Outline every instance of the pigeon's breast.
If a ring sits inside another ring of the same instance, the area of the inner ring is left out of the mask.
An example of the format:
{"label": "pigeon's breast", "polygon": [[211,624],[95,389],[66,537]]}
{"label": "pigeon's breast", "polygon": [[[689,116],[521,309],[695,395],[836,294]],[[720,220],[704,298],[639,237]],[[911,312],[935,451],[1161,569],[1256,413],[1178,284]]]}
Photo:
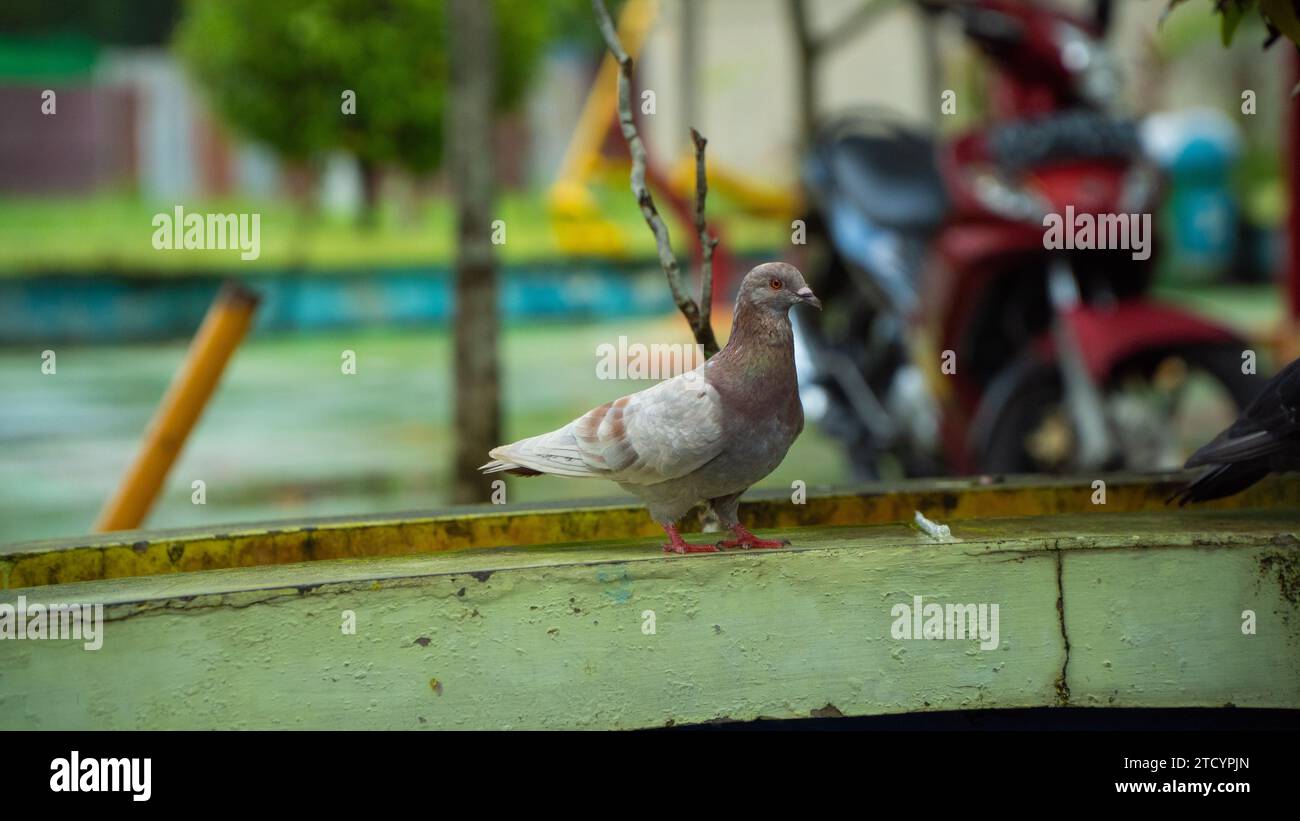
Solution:
{"label": "pigeon's breast", "polygon": [[697,486],[700,499],[716,498],[740,492],[767,476],[780,465],[802,428],[802,410],[796,397],[793,412],[769,413],[744,419],[744,427],[730,433],[727,445],[719,455],[696,471],[692,478]]}
{"label": "pigeon's breast", "polygon": [[803,426],[803,415],[799,397],[788,321],[783,319],[774,325],[745,332],[742,322],[735,328],[726,348],[702,367],[703,376],[716,392],[720,406],[719,415],[723,445],[716,456],[696,469],[689,477],[699,499],[719,498],[740,492],[771,473],[781,462]]}

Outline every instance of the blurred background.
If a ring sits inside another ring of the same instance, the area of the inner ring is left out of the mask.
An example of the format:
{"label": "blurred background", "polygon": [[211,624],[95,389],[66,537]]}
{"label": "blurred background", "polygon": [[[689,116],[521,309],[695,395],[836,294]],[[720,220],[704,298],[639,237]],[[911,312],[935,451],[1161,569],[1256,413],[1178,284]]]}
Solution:
{"label": "blurred background", "polygon": [[[196,526],[267,519],[432,509],[454,501],[488,500],[488,482],[457,488],[455,325],[458,234],[449,133],[456,128],[451,43],[460,31],[451,3],[437,0],[7,0],[0,16],[0,543],[87,533],[120,480],[221,282],[234,278],[262,296],[251,335],[240,345],[149,514],[148,527]],[[1283,164],[1292,73],[1287,48],[1262,49],[1264,26],[1245,19],[1228,47],[1212,3],[1186,3],[1159,25],[1166,2],[1117,2],[1099,27],[1094,2],[1041,3],[1094,27],[1117,77],[1096,102],[1074,87],[1055,102],[1024,96],[1009,108],[998,71],[1014,65],[1037,30],[992,4],[979,19],[883,0],[632,0],[609,4],[637,61],[638,117],[651,159],[654,188],[683,263],[693,256],[691,124],[709,138],[710,220],[722,242],[715,323],[724,339],[734,279],[759,260],[794,259],[832,291],[877,266],[853,261],[848,234],[835,228],[840,200],[818,188],[817,157],[838,168],[824,124],[845,113],[888,109],[891,128],[916,135],[925,157],[944,157],[971,132],[997,147],[991,127],[1086,109],[1123,121],[1161,183],[1152,206],[1159,253],[1141,273],[1142,294],[1207,318],[1260,347],[1260,372],[1270,370],[1268,339],[1284,318],[1288,189]],[[504,241],[490,246],[500,326],[482,325],[498,340],[499,394],[500,442],[544,431],[645,384],[596,379],[596,347],[625,337],[634,342],[689,342],[627,183],[627,159],[614,126],[613,79],[588,0],[492,0],[492,127],[472,139],[492,166],[491,215],[504,223]],[[961,273],[937,248],[941,220],[995,221],[989,202],[964,205],[954,183],[920,225],[862,206],[918,257],[908,293],[803,331],[808,351],[822,354],[803,386],[811,424],[765,487],[1016,469],[1163,468],[1235,414],[1231,376],[1220,379],[1225,408],[1189,411],[1186,442],[1163,443],[1148,459],[1115,459],[1154,424],[1148,417],[1112,436],[1109,453],[1071,464],[1070,412],[1061,423],[1061,377],[1049,377],[1043,401],[987,424],[978,408],[997,379],[972,372],[956,397],[918,398],[906,365],[872,347],[882,333],[913,357],[926,348],[881,318],[919,328],[948,321],[931,302],[935,278]],[[261,214],[261,254],[253,261],[223,250],[155,251],[153,217],[180,204],[188,212]],[[1015,459],[983,451],[953,459],[949,439],[984,424],[1034,433]],[[540,478],[510,483],[510,503],[608,495],[614,487]],[[1159,387],[1198,363],[1214,382],[1224,363],[1192,353],[1175,368],[1162,348],[1141,375]],[[1101,58],[1057,29],[1045,37],[1081,85]],[[879,169],[835,177],[840,187],[884,185]],[[1112,432],[1130,407],[1102,384]],[[940,417],[929,432],[897,429],[928,414]],[[909,180],[948,172],[902,163]],[[41,372],[44,350],[57,352],[57,374]],[[1073,142],[1091,146],[1101,139],[1089,124]],[[1040,324],[1024,333],[1049,333],[1051,311],[1043,304]],[[206,482],[206,504],[192,504],[193,480]],[[356,352],[355,374],[340,369],[342,351]],[[45,91],[54,91],[56,113],[42,111]],[[1077,273],[1085,301],[1095,280]],[[1244,113],[1243,89],[1258,103]],[[987,355],[1009,364],[1015,351]]]}

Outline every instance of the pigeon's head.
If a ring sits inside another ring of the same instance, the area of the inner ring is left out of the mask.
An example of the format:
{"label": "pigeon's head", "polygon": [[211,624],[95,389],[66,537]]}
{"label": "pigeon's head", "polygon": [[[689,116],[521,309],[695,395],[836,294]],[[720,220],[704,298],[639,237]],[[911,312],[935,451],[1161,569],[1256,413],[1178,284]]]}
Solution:
{"label": "pigeon's head", "polygon": [[745,302],[782,313],[787,312],[792,305],[807,304],[820,309],[821,303],[808,286],[801,272],[793,266],[782,262],[771,262],[756,266],[742,279],[737,302]]}

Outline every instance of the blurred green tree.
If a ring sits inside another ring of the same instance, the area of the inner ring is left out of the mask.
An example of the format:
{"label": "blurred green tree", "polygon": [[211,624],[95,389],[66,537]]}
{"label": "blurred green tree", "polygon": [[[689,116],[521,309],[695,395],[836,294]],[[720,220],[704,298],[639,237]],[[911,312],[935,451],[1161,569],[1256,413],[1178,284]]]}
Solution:
{"label": "blurred green tree", "polygon": [[[354,155],[362,168],[366,202],[363,221],[373,218],[380,169],[391,164],[418,174],[438,168],[444,155],[449,76],[449,28],[445,0],[189,0],[173,41],[178,54],[202,86],[219,116],[237,133],[267,145],[289,161],[307,162],[327,151],[342,149]],[[556,17],[547,4],[526,0],[493,0],[497,50],[495,102],[499,110],[519,102]],[[344,91],[355,92],[355,113],[344,113]]]}
{"label": "blurred green tree", "polygon": [[[1221,36],[1224,46],[1230,45],[1235,34],[1243,19],[1253,13],[1258,14],[1269,30],[1270,36],[1265,45],[1270,45],[1280,34],[1300,46],[1300,19],[1295,0],[1209,0],[1221,17]],[[1187,0],[1168,0],[1166,15]]]}
{"label": "blurred green tree", "polygon": [[0,7],[0,32],[7,36],[37,36],[80,35],[97,42],[129,47],[158,45],[167,41],[175,24],[181,0],[6,0]]}

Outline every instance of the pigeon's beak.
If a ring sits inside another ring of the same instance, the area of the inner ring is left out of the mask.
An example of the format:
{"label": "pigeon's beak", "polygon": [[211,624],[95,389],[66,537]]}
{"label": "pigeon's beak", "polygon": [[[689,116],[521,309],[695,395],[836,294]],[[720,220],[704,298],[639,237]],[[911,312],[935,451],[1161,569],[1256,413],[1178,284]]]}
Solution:
{"label": "pigeon's beak", "polygon": [[805,286],[796,292],[801,301],[812,306],[820,310],[822,307],[820,300],[816,297],[811,289]]}

